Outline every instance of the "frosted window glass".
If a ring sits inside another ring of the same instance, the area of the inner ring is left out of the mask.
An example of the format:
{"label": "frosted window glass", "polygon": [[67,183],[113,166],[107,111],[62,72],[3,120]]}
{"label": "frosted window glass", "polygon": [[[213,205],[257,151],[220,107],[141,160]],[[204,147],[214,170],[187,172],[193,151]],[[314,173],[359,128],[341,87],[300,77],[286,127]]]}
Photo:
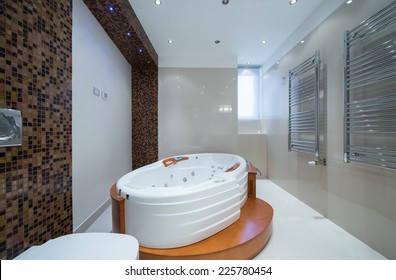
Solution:
{"label": "frosted window glass", "polygon": [[238,72],[238,118],[253,119],[258,118],[258,69],[239,69]]}

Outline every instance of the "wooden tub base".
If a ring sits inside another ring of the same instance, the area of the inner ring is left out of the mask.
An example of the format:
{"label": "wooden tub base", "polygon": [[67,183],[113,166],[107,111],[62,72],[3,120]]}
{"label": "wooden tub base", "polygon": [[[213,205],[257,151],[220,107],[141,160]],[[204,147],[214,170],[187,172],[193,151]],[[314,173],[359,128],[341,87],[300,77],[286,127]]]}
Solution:
{"label": "wooden tub base", "polygon": [[201,260],[222,259],[233,260],[252,259],[262,251],[270,238],[272,231],[272,225],[273,209],[268,203],[256,198],[248,198],[245,204],[241,210],[241,214],[240,219],[230,226],[214,235],[202,241],[184,247],[167,249],[154,249],[140,246],[139,253],[140,260]]}

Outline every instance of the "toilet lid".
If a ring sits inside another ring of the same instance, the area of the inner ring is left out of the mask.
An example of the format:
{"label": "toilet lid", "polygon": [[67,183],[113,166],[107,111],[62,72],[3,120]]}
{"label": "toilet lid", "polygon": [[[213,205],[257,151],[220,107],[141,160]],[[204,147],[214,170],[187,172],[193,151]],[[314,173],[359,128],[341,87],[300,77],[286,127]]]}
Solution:
{"label": "toilet lid", "polygon": [[59,237],[48,241],[42,245],[38,246],[33,246],[15,258],[17,260],[136,260],[139,256],[139,245],[137,239],[132,236],[124,234],[108,233],[76,233]]}

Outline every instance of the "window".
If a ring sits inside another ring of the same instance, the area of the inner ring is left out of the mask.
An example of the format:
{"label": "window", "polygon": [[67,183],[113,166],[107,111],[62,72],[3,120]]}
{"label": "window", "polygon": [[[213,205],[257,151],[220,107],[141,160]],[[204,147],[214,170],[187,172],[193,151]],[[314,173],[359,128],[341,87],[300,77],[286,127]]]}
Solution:
{"label": "window", "polygon": [[238,119],[259,119],[259,102],[258,98],[259,94],[259,68],[239,68],[238,71]]}

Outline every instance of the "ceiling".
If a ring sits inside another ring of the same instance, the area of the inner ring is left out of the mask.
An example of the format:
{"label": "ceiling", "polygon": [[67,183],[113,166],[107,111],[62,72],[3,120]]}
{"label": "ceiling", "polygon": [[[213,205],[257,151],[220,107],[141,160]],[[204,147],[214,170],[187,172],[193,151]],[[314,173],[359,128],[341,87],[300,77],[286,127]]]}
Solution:
{"label": "ceiling", "polygon": [[[157,53],[160,67],[177,66],[193,66],[197,65],[228,66],[232,64],[241,66],[246,65],[254,65],[261,66],[278,55],[280,49],[284,49],[286,43],[291,47],[296,44],[318,24],[340,5],[345,1],[341,0],[300,0],[294,5],[290,5],[288,0],[229,0],[228,5],[223,5],[221,0],[163,0],[161,5],[155,5],[154,0],[129,0],[131,5]],[[215,40],[221,41],[216,45]],[[170,39],[174,43],[168,43]],[[307,25],[312,25],[311,29]]]}

